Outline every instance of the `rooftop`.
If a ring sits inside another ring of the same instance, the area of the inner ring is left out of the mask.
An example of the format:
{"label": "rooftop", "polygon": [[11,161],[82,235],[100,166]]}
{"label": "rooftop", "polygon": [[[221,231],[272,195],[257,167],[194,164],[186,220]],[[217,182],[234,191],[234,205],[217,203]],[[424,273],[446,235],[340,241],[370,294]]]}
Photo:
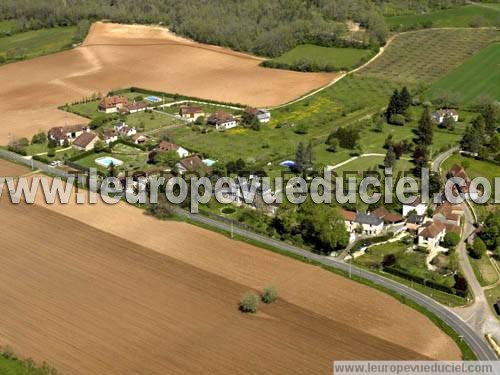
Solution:
{"label": "rooftop", "polygon": [[80,135],[74,140],[73,145],[80,146],[78,147],[86,148],[97,136],[95,133],[91,132],[85,132]]}
{"label": "rooftop", "polygon": [[422,232],[420,232],[419,236],[426,238],[435,238],[446,229],[445,225],[438,221],[436,221],[426,227],[425,228]]}
{"label": "rooftop", "polygon": [[377,226],[383,223],[383,221],[379,218],[373,215],[368,214],[364,213],[358,213],[357,212],[355,221],[358,223],[368,225],[373,225]]}

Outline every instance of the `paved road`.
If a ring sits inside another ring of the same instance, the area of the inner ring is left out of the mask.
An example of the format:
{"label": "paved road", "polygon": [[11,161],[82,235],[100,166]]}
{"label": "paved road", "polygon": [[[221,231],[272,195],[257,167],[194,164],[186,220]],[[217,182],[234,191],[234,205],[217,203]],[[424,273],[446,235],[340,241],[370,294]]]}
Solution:
{"label": "paved road", "polygon": [[459,148],[458,147],[454,147],[450,149],[436,156],[436,157],[431,164],[431,171],[439,173],[442,163],[448,158],[455,152],[459,150]]}
{"label": "paved road", "polygon": [[[474,295],[474,302],[471,306],[464,308],[457,308],[453,309],[476,332],[482,336],[490,332],[495,338],[500,341],[500,324],[494,315],[485,296],[483,288],[478,281],[470,263],[466,247],[466,240],[475,230],[474,225],[477,216],[470,205],[465,201],[462,205],[464,212],[464,220],[463,235],[460,243],[457,248],[460,266]],[[442,163],[456,151],[459,147],[455,147],[438,155],[433,162],[431,168],[432,171],[440,173]]]}
{"label": "paved road", "polygon": [[464,339],[480,360],[497,360],[497,356],[481,335],[477,334],[471,327],[454,312],[428,297],[418,292],[411,288],[391,280],[384,277],[331,258],[315,254],[286,243],[235,227],[226,224],[200,215],[192,214],[186,211],[178,210],[178,213],[196,222],[200,223],[229,232],[233,231],[233,234],[249,239],[298,255],[335,268],[370,281],[376,284],[392,290],[405,297],[414,301],[436,315],[453,329]]}

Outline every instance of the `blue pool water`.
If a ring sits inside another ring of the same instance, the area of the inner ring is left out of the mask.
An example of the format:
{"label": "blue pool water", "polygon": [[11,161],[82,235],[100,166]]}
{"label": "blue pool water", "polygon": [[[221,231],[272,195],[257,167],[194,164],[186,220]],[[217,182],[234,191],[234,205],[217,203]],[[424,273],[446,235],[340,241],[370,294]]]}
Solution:
{"label": "blue pool water", "polygon": [[102,157],[95,159],[96,164],[108,168],[112,163],[114,166],[118,166],[123,164],[123,161],[120,160],[112,157],[106,156],[107,157]]}
{"label": "blue pool water", "polygon": [[290,160],[288,160],[281,162],[280,165],[283,166],[291,168],[295,167],[295,162]]}
{"label": "blue pool water", "polygon": [[155,96],[149,96],[144,99],[150,102],[156,103],[161,101],[161,99]]}

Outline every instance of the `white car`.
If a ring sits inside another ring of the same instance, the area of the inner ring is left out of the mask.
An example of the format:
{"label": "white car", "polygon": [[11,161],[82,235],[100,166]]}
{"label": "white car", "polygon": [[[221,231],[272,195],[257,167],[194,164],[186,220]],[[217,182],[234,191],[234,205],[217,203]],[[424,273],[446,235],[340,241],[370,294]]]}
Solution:
{"label": "white car", "polygon": [[50,164],[51,167],[57,167],[62,166],[63,162],[62,164],[62,161],[56,160],[54,162],[53,160]]}

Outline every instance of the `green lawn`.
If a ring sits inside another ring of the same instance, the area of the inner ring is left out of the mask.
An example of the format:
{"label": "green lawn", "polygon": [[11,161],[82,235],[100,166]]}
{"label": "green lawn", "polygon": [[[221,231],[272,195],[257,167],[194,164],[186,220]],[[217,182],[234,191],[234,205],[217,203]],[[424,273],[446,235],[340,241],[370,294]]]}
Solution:
{"label": "green lawn", "polygon": [[181,106],[184,106],[189,104],[195,106],[201,107],[206,115],[213,113],[217,111],[223,111],[237,115],[241,115],[243,108],[238,110],[236,109],[219,106],[214,104],[202,103],[191,103],[187,102],[187,103],[178,104],[162,108],[165,112],[176,115],[179,114],[179,110]]}
{"label": "green lawn", "polygon": [[365,266],[372,267],[378,267],[381,263],[385,255],[392,254],[399,254],[405,251],[409,247],[401,242],[391,242],[379,245],[375,245],[370,247],[366,250],[365,254],[360,257],[356,258],[355,263]]}
{"label": "green lawn", "polygon": [[174,118],[165,114],[154,112],[152,113],[142,112],[131,114],[126,117],[125,121],[129,126],[133,126],[137,128],[139,132],[146,132],[157,129],[171,126],[176,125],[186,125],[183,121]]}
{"label": "green lawn", "polygon": [[460,7],[433,11],[422,14],[395,16],[385,18],[386,23],[391,30],[417,29],[424,27],[449,27],[494,26],[498,25],[498,17],[500,13],[500,8],[496,7],[486,7],[478,5],[466,5]]}
{"label": "green lawn", "polygon": [[470,104],[477,98],[483,96],[488,96],[496,100],[500,100],[500,43],[493,43],[476,54],[450,73],[437,81],[427,90],[426,95],[431,98],[442,93],[450,93],[454,95],[458,95],[459,100],[465,104]]}
{"label": "green lawn", "polygon": [[381,56],[361,72],[363,75],[391,80],[409,85],[416,85],[427,87],[459,66],[470,57],[495,40],[500,40],[499,34],[496,30],[482,29],[444,29],[442,30],[419,30],[398,35]]}
{"label": "green lawn", "polygon": [[443,164],[443,171],[447,171],[455,164],[463,166],[468,174],[470,178],[483,177],[487,178],[493,185],[495,177],[500,176],[500,165],[495,164],[491,162],[479,160],[472,158],[466,157],[458,154],[454,154],[446,160]]}
{"label": "green lawn", "polygon": [[98,171],[105,172],[107,171],[107,169],[95,163],[96,158],[110,156],[122,161],[124,161],[122,165],[116,167],[117,170],[122,171],[126,170],[131,171],[143,170],[146,165],[147,152],[124,145],[120,144],[116,144],[111,153],[92,153],[74,161],[74,163],[86,168],[97,168]]}
{"label": "green lawn", "polygon": [[3,56],[7,61],[13,61],[21,59],[26,59],[56,52],[62,50],[71,46],[73,38],[76,32],[76,27],[55,27],[57,28],[44,29],[29,31],[15,34],[11,36],[0,38],[0,56]]}
{"label": "green lawn", "polygon": [[498,281],[498,275],[491,262],[488,256],[483,256],[479,259],[475,259],[469,256],[469,259],[477,279],[482,286],[486,286],[491,285]]}
{"label": "green lawn", "polygon": [[68,108],[62,108],[64,109],[84,117],[91,119],[102,116],[112,116],[115,114],[107,114],[98,111],[98,105],[101,100],[97,99],[82,103],[74,104],[70,104]]}
{"label": "green lawn", "polygon": [[452,288],[454,284],[454,278],[450,276],[443,276],[437,272],[428,269],[426,263],[427,254],[424,252],[413,250],[408,250],[409,246],[401,242],[392,242],[370,247],[366,250],[366,254],[356,259],[356,263],[366,266],[378,268],[384,258],[385,255],[392,254],[396,255],[396,266],[405,271],[411,274],[428,280],[432,280],[438,283]]}
{"label": "green lawn", "polygon": [[[374,170],[378,170],[383,171],[380,168],[383,164],[385,156],[370,156],[368,157],[363,157],[359,158],[339,167],[334,170],[339,176],[347,172],[355,173],[359,171],[365,171],[369,169]],[[399,173],[401,171],[407,171],[413,168],[413,164],[408,160],[401,159],[396,161],[393,170],[395,174]]]}
{"label": "green lawn", "polygon": [[305,63],[308,64],[314,64],[323,66],[328,64],[336,69],[334,70],[349,70],[360,65],[369,59],[369,57],[373,55],[373,51],[366,49],[326,47],[308,44],[298,46],[278,57],[271,60],[271,62],[285,64],[292,66]]}

